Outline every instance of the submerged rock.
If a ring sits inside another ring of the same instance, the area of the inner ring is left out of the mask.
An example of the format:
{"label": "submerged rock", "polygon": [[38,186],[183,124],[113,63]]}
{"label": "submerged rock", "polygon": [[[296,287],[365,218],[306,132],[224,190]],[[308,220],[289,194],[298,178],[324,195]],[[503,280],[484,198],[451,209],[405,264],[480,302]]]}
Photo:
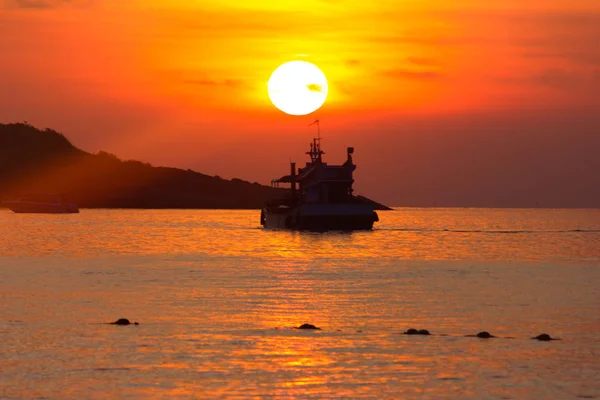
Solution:
{"label": "submerged rock", "polygon": [[492,335],[489,332],[485,331],[481,331],[483,332],[480,332],[476,335],[465,335],[465,337],[476,337],[485,339],[492,338],[496,338],[496,336]]}
{"label": "submerged rock", "polygon": [[430,333],[428,330],[424,329],[416,330],[418,329],[411,328],[404,332],[404,334],[409,335],[430,335]]}
{"label": "submerged rock", "polygon": [[295,329],[313,330],[321,330],[321,328],[317,327],[314,325],[305,323]]}
{"label": "submerged rock", "polygon": [[133,323],[128,320],[129,319],[123,318],[121,318],[116,321],[109,324],[120,325],[131,325],[131,324],[135,325],[139,325],[138,321]]}
{"label": "submerged rock", "polygon": [[543,333],[535,337],[533,337],[530,339],[542,341],[560,340],[562,339],[556,338],[552,338],[549,334]]}

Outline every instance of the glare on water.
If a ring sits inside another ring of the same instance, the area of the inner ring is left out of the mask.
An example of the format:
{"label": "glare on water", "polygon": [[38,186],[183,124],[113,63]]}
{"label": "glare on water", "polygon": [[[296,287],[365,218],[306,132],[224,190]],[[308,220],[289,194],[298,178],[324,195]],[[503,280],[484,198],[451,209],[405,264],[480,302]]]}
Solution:
{"label": "glare on water", "polygon": [[[600,316],[600,210],[574,210],[401,209],[380,213],[381,221],[372,232],[336,233],[305,233],[259,229],[258,211],[145,210],[84,210],[78,215],[18,215],[0,209],[0,398],[230,397],[383,398],[570,398],[600,396]],[[544,331],[564,340],[541,343],[528,339]],[[430,329],[432,336],[408,336],[401,333],[410,327]],[[140,322],[139,326],[117,326],[104,323],[123,317]],[[463,336],[485,330],[503,338],[485,340]],[[292,328],[306,322],[320,326],[321,331],[305,331]]]}

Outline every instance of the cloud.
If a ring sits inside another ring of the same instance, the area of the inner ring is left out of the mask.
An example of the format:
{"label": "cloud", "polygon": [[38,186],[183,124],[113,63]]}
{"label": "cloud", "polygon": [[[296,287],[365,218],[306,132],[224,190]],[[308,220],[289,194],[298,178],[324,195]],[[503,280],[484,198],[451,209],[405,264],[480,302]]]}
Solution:
{"label": "cloud", "polygon": [[[532,84],[562,91],[571,92],[579,90],[584,90],[594,92],[594,89],[600,89],[600,68],[587,71],[565,69],[563,68],[548,68],[535,73],[521,76],[504,76],[497,79],[500,83],[507,84],[515,84],[519,85],[526,84]],[[600,92],[596,94],[600,95]]]}
{"label": "cloud", "polygon": [[[175,7],[173,8],[162,9],[160,18],[165,27],[169,29],[169,35],[177,35],[183,32],[186,38],[193,37],[199,37],[206,38],[208,34],[212,39],[229,38],[243,38],[247,39],[254,38],[270,38],[274,35],[283,36],[303,33],[304,29],[315,30],[319,28],[318,21],[313,21],[305,14],[298,12],[286,12],[271,10],[260,11],[242,8],[236,8],[223,10],[215,9],[199,9],[184,13]],[[291,15],[295,18],[290,19]]]}
{"label": "cloud", "polygon": [[564,69],[556,69],[549,69],[541,72],[540,74],[530,77],[531,81],[540,85],[556,89],[574,89],[596,83],[598,73],[584,74],[580,72],[571,71]]}
{"label": "cloud", "polygon": [[516,90],[524,96],[528,96],[534,104],[552,104],[561,106],[560,113],[567,114],[567,109],[575,108],[581,110],[586,110],[592,114],[597,114],[597,106],[600,102],[600,68],[591,69],[575,68],[547,68],[532,72],[525,72],[516,76],[505,75],[494,79],[501,85],[512,90]]}
{"label": "cloud", "polygon": [[553,59],[559,59],[566,60],[579,65],[600,65],[600,49],[596,48],[592,43],[599,43],[592,41],[588,50],[584,49],[574,50],[571,48],[562,48],[556,45],[554,46],[548,45],[546,49],[541,45],[536,48],[527,48],[521,51],[521,55],[526,58]]}
{"label": "cloud", "polygon": [[396,69],[384,71],[384,75],[388,77],[399,79],[403,79],[425,81],[430,81],[442,79],[443,75],[441,73],[433,71],[418,71],[403,69]]}
{"label": "cloud", "polygon": [[317,92],[322,92],[323,90],[321,85],[312,83],[314,84],[308,84],[307,87],[310,91]]}
{"label": "cloud", "polygon": [[205,79],[190,79],[185,81],[186,83],[195,85],[208,86],[220,86],[235,87],[239,87],[244,86],[244,82],[240,80],[234,79],[227,79],[219,81],[215,80]]}
{"label": "cloud", "polygon": [[[461,19],[471,32],[471,36],[478,35],[487,41],[487,46],[497,45],[499,49],[509,46],[518,56],[529,59],[539,59],[543,62],[556,61],[585,66],[596,66],[600,64],[600,22],[600,12],[580,12],[576,11],[552,12],[540,10],[535,12],[529,11],[493,14],[464,14]],[[484,21],[490,28],[486,30],[482,30]],[[497,34],[501,29],[503,36]]]}
{"label": "cloud", "polygon": [[91,4],[94,0],[7,0],[5,3],[4,8],[29,9],[46,9],[57,8],[65,6],[86,6]]}
{"label": "cloud", "polygon": [[583,66],[596,66],[600,64],[600,48],[598,44],[600,40],[600,14],[585,17],[566,19],[560,23],[553,19],[539,23],[534,32],[516,42],[521,55],[526,58],[533,58],[563,60],[575,64]]}
{"label": "cloud", "polygon": [[406,44],[406,43],[413,44],[425,45],[430,46],[435,46],[455,44],[461,41],[456,39],[422,35],[392,35],[390,36],[372,36],[367,38],[367,40],[374,43],[378,43],[391,45]]}
{"label": "cloud", "polygon": [[412,56],[406,58],[407,61],[412,64],[422,66],[436,66],[440,64],[434,59],[432,58],[420,57],[416,57]]}

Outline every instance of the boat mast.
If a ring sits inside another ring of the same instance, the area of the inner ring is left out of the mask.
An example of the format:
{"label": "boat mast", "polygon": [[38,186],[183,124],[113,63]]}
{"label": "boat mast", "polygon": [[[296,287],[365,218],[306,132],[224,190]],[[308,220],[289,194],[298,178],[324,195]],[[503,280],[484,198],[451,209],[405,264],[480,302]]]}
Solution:
{"label": "boat mast", "polygon": [[311,162],[322,162],[321,154],[325,154],[321,149],[320,123],[320,120],[316,120],[308,126],[317,125],[317,138],[314,138],[310,146],[310,151],[306,153],[311,157]]}

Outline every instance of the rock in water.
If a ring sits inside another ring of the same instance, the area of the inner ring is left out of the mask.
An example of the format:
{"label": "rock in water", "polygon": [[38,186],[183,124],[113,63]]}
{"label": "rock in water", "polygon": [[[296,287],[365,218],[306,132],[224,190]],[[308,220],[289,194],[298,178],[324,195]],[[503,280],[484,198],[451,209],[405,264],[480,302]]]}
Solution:
{"label": "rock in water", "polygon": [[487,339],[490,338],[496,338],[496,336],[492,335],[488,332],[487,331],[483,331],[481,332],[480,332],[476,335],[467,335],[464,337],[475,337]]}
{"label": "rock in water", "polygon": [[430,333],[428,330],[424,329],[416,330],[418,329],[411,328],[404,332],[404,334],[409,335],[430,335]]}
{"label": "rock in water", "polygon": [[560,340],[562,339],[556,338],[552,338],[549,334],[543,333],[535,337],[533,337],[530,339],[542,341]]}
{"label": "rock in water", "polygon": [[139,323],[137,322],[131,323],[128,319],[124,318],[121,318],[116,321],[111,323],[111,324],[120,325],[131,325],[131,324],[135,325],[139,325]]}
{"label": "rock in water", "polygon": [[321,328],[317,327],[316,326],[311,324],[305,324],[307,323],[303,324],[297,328],[296,329],[316,330],[321,330]]}

